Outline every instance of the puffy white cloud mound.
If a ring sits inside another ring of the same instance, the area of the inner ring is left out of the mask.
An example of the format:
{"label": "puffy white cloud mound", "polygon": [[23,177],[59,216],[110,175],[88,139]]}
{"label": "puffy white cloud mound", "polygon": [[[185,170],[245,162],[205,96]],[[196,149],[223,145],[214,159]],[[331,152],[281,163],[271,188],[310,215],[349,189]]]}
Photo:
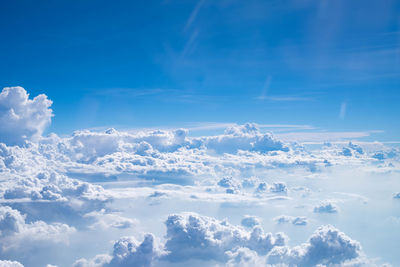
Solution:
{"label": "puffy white cloud mound", "polygon": [[69,226],[61,223],[56,223],[48,224],[43,221],[35,221],[30,223],[26,223],[25,218],[19,211],[6,206],[0,206],[0,242],[1,240],[0,254],[9,249],[15,249],[21,245],[31,241],[35,242],[42,241],[52,242],[54,243],[67,242],[69,235],[75,232],[75,228]]}
{"label": "puffy white cloud mound", "polygon": [[0,260],[0,267],[25,267],[22,264],[16,261]]}
{"label": "puffy white cloud mound", "polygon": [[267,258],[267,262],[271,264],[287,264],[290,266],[296,266],[300,267],[315,266],[319,264],[323,265],[342,264],[347,261],[355,259],[361,256],[361,247],[358,242],[350,238],[342,232],[330,225],[322,226],[316,230],[316,232],[309,238],[308,242],[294,248],[290,248],[286,246],[276,247],[272,249]]}
{"label": "puffy white cloud mound", "polygon": [[220,154],[223,153],[235,153],[240,150],[253,151],[264,153],[271,151],[289,151],[289,149],[282,141],[278,140],[270,133],[261,133],[257,125],[252,123],[245,123],[247,124],[234,126],[226,129],[223,135],[201,138],[195,141],[202,144],[208,149]]}
{"label": "puffy white cloud mound", "polygon": [[75,262],[74,267],[111,267],[134,266],[182,266],[187,263],[197,262],[202,264],[197,266],[213,266],[220,263],[224,266],[284,266],[298,267],[321,266],[365,266],[366,259],[359,243],[346,235],[331,225],[322,226],[317,229],[305,243],[295,247],[287,247],[287,238],[279,232],[274,237],[271,233],[265,234],[258,225],[249,231],[241,227],[232,225],[227,222],[193,213],[184,213],[169,216],[165,223],[167,227],[166,241],[163,246],[158,244],[152,234],[145,235],[144,241],[140,243],[134,237],[123,237],[115,242],[112,255],[100,254],[90,260],[82,259]]}
{"label": "puffy white cloud mound", "polygon": [[235,179],[234,179],[231,177],[224,177],[218,181],[217,185],[223,188],[225,188],[226,193],[234,194],[239,192],[241,186],[240,182]]}
{"label": "puffy white cloud mound", "polygon": [[107,266],[113,267],[122,266],[136,266],[140,267],[151,266],[152,262],[160,256],[162,252],[160,247],[157,243],[154,236],[151,234],[146,234],[142,243],[139,243],[135,238],[131,237],[127,237],[119,239],[114,245],[113,258]]}
{"label": "puffy white cloud mound", "polygon": [[[43,140],[41,144],[47,143],[48,148],[52,148],[56,152],[68,157],[73,161],[82,163],[106,166],[118,161],[122,166],[129,162],[138,162],[133,165],[156,165],[161,160],[165,159],[170,161],[173,153],[188,156],[199,151],[205,152],[211,155],[218,155],[226,153],[234,154],[240,151],[249,151],[263,153],[270,151],[283,151],[288,152],[289,148],[281,141],[274,138],[271,133],[261,133],[255,125],[251,124],[246,124],[232,128],[226,130],[225,134],[215,136],[197,137],[188,137],[188,131],[184,129],[179,129],[171,131],[159,130],[155,131],[132,133],[115,131],[115,129],[110,129],[103,132],[83,131],[76,131],[70,138],[59,139],[55,138],[51,139]],[[242,129],[247,129],[251,125],[256,129],[251,131]]]}
{"label": "puffy white cloud mound", "polygon": [[112,256],[104,254],[98,255],[94,258],[90,260],[82,259],[75,262],[73,266],[76,267],[117,267],[132,266],[143,267],[152,266],[153,262],[157,260],[163,253],[162,248],[158,243],[155,238],[152,234],[146,234],[143,241],[141,243],[137,241],[134,237],[123,237],[118,240],[114,243],[113,252]]}
{"label": "puffy white cloud mound", "polygon": [[69,138],[61,141],[61,152],[66,154],[74,160],[82,162],[91,163],[98,158],[113,154],[119,152],[133,153],[142,156],[150,156],[155,157],[159,156],[159,152],[172,152],[177,150],[178,148],[187,146],[189,142],[187,139],[187,130],[179,129],[172,131],[165,131],[161,130],[146,132],[141,132],[134,134],[126,132],[119,132],[114,129],[110,129],[103,132],[81,131],[77,131]]}
{"label": "puffy white cloud mound", "polygon": [[296,217],[292,220],[292,224],[295,225],[306,225],[308,222],[306,217]]}
{"label": "puffy white cloud mound", "polygon": [[230,267],[246,267],[259,266],[263,266],[265,265],[264,261],[266,261],[264,259],[258,256],[256,252],[245,247],[239,247],[234,250],[235,251],[230,251],[226,252],[226,254],[229,258],[229,259],[225,266]]}
{"label": "puffy white cloud mound", "polygon": [[277,193],[287,193],[287,187],[285,183],[281,182],[275,182],[277,183],[272,183],[274,184],[270,186],[270,192]]}
{"label": "puffy white cloud mound", "polygon": [[117,213],[107,213],[104,208],[99,211],[93,211],[84,215],[85,218],[92,218],[96,220],[96,221],[93,225],[89,226],[90,229],[94,229],[98,228],[106,230],[111,227],[119,229],[123,229],[131,227],[135,224],[135,220],[128,218],[126,218],[122,216]]}
{"label": "puffy white cloud mound", "polygon": [[193,260],[201,261],[205,264],[210,261],[226,263],[229,266],[254,266],[255,263],[265,262],[265,257],[272,248],[276,246],[285,246],[288,238],[282,233],[273,234],[264,232],[261,227],[256,226],[249,231],[239,226],[232,225],[225,221],[220,221],[214,218],[199,215],[195,213],[170,214],[165,223],[167,227],[166,241],[164,245],[160,245],[152,234],[146,234],[142,243],[138,242],[134,237],[125,237],[121,238],[114,243],[113,252],[111,256],[101,254],[90,260],[82,259],[75,262],[74,267],[78,267],[101,266],[105,267],[130,266],[163,266],[167,263],[172,265]]}
{"label": "puffy white cloud mound", "polygon": [[185,213],[177,215],[170,215],[166,221],[167,231],[165,249],[169,253],[165,258],[170,261],[184,261],[190,259],[203,259],[214,260],[224,262],[228,260],[226,252],[234,250],[237,247],[245,247],[254,251],[261,255],[266,255],[274,246],[282,246],[286,244],[286,236],[280,232],[275,235],[268,233],[264,233],[261,227],[256,226],[250,232],[240,227],[234,226],[225,221],[220,221],[209,217],[203,216],[193,213]]}
{"label": "puffy white cloud mound", "polygon": [[34,140],[41,136],[46,126],[50,124],[53,115],[50,106],[52,105],[52,101],[48,99],[46,95],[42,94],[37,96],[33,99],[29,99],[29,95],[23,87],[5,87],[0,94],[0,142],[12,145],[18,145],[23,144],[25,140]]}
{"label": "puffy white cloud mound", "polygon": [[[270,133],[262,133],[256,124],[249,123],[228,128],[222,135],[191,137],[185,129],[138,132],[121,132],[111,129],[101,132],[77,131],[68,137],[60,137],[54,134],[41,138],[44,129],[51,121],[51,101],[43,94],[31,100],[23,87],[4,88],[0,95],[0,201],[4,206],[0,206],[0,258],[28,262],[24,255],[29,255],[30,259],[39,258],[31,249],[47,253],[41,244],[58,242],[60,247],[65,245],[69,234],[78,229],[80,237],[107,231],[113,238],[121,236],[117,231],[126,231],[138,222],[130,217],[131,202],[134,209],[151,209],[151,220],[159,215],[157,204],[161,208],[174,206],[174,212],[197,210],[197,203],[221,208],[225,217],[235,208],[240,211],[249,205],[256,206],[253,215],[262,207],[271,208],[272,213],[259,213],[266,219],[279,214],[275,208],[283,208],[296,203],[296,208],[307,208],[310,202],[330,198],[345,202],[337,197],[338,191],[326,195],[316,189],[325,186],[324,177],[329,179],[331,171],[341,171],[342,167],[356,171],[388,173],[399,171],[399,149],[387,147],[382,144],[350,143],[343,145],[330,144],[321,149],[285,143],[277,139]],[[181,265],[188,262],[215,263],[231,266],[261,266],[269,262],[280,265],[301,266],[340,264],[358,254],[360,249],[342,233],[332,228],[323,228],[301,246],[293,248],[286,247],[286,237],[282,234],[264,233],[257,217],[245,217],[238,227],[223,221],[190,213],[169,216],[166,222],[167,232],[163,246],[159,246],[152,235],[146,235],[142,243],[131,237],[117,240],[112,255],[99,255],[91,260],[79,259],[74,266],[118,266]],[[336,213],[338,209],[334,200],[321,203],[313,209],[317,213]],[[289,223],[293,225],[307,225],[306,217],[281,216],[275,219],[279,223]],[[117,200],[115,205],[122,210],[114,210],[109,203],[113,198]],[[317,219],[336,219],[317,215]],[[275,175],[281,179],[274,183],[272,179]],[[400,199],[400,192],[392,197]],[[24,254],[23,247],[30,251]]]}
{"label": "puffy white cloud mound", "polygon": [[316,213],[337,213],[339,212],[339,208],[335,203],[328,201],[324,201],[319,204],[320,205],[315,206],[313,211]]}
{"label": "puffy white cloud mound", "polygon": [[[132,224],[132,221],[121,218],[116,215],[106,215],[99,217],[94,216],[90,217],[85,215],[86,213],[102,209],[112,198],[101,186],[79,181],[60,174],[43,172],[38,174],[26,175],[17,175],[3,172],[0,178],[0,199],[12,207],[27,215],[28,220],[51,221],[58,221],[65,222],[70,225],[77,226],[84,220],[99,221],[92,227],[113,227],[122,228]],[[40,235],[40,232],[31,234]]]}
{"label": "puffy white cloud mound", "polygon": [[272,184],[268,184],[264,182],[260,182],[257,187],[255,191],[255,194],[259,195],[263,194],[268,193],[280,194],[285,195],[288,193],[288,189],[285,183],[281,182],[276,182]]}
{"label": "puffy white cloud mound", "polygon": [[41,172],[34,176],[19,175],[3,173],[3,177],[0,190],[0,195],[3,199],[11,201],[20,199],[21,200],[46,201],[51,201],[61,203],[65,203],[72,200],[79,200],[82,206],[86,202],[88,204],[98,202],[104,202],[110,199],[101,186],[79,181],[57,173]]}
{"label": "puffy white cloud mound", "polygon": [[100,267],[104,266],[109,263],[112,259],[112,256],[111,256],[107,254],[99,254],[101,255],[97,255],[92,259],[88,260],[83,258],[76,261],[75,262],[73,265],[73,267]]}

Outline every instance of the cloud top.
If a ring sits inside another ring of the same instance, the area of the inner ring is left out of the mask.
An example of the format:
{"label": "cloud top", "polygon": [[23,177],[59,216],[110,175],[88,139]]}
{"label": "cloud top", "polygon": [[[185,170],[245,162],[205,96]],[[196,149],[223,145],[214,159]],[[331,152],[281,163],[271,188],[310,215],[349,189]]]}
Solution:
{"label": "cloud top", "polygon": [[5,87],[0,94],[0,126],[0,142],[12,145],[18,145],[23,144],[25,140],[34,140],[41,136],[44,130],[50,123],[53,115],[50,106],[52,105],[52,101],[48,99],[46,95],[41,94],[32,99],[29,99],[29,95],[23,87]]}
{"label": "cloud top", "polygon": [[290,266],[306,267],[307,266],[315,266],[319,264],[327,265],[342,264],[347,261],[360,257],[361,253],[361,247],[358,242],[350,238],[342,232],[330,225],[322,226],[315,231],[313,235],[309,238],[308,242],[294,248],[284,247],[276,247],[268,254],[268,262],[274,264],[287,264]]}

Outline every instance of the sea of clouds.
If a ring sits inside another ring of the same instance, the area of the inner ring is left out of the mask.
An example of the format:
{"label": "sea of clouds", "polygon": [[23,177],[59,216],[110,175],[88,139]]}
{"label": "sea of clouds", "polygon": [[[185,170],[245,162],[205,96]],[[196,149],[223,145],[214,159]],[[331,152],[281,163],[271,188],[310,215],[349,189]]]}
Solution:
{"label": "sea of clouds", "polygon": [[52,102],[43,94],[30,99],[26,90],[20,87],[7,87],[0,94],[0,266],[188,266],[331,266],[391,266],[385,262],[400,265],[400,257],[395,253],[400,237],[400,149],[376,142],[325,143],[313,148],[294,142],[283,142],[270,133],[261,132],[257,124],[250,123],[228,127],[221,135],[192,137],[186,129],[125,132],[110,129],[103,131],[77,131],[66,138],[53,134],[42,136],[53,117]]}

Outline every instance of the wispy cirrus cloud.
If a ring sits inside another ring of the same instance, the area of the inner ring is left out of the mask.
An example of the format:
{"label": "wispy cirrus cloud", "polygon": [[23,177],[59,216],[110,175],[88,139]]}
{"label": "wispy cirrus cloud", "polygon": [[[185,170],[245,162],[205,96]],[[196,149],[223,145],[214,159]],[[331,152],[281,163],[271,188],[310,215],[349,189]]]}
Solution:
{"label": "wispy cirrus cloud", "polygon": [[196,19],[197,16],[199,12],[203,6],[205,2],[205,0],[201,0],[199,1],[198,1],[185,24],[184,29],[184,31],[187,31],[189,29]]}
{"label": "wispy cirrus cloud", "polygon": [[260,95],[255,97],[255,99],[263,101],[287,102],[307,101],[311,101],[315,99],[315,98],[310,96],[292,95],[270,95],[270,93],[269,93],[272,81],[273,76],[269,74],[266,78],[263,88],[261,89],[261,93]]}

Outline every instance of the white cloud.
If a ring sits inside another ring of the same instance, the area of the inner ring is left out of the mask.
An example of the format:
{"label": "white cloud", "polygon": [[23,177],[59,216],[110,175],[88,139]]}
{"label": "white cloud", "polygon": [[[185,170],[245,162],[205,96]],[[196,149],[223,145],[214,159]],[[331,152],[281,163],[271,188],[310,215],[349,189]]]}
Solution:
{"label": "white cloud", "polygon": [[294,216],[280,215],[282,216],[275,217],[274,220],[277,224],[280,224],[291,223],[291,224],[299,226],[300,225],[307,225],[308,221],[306,217],[299,216],[295,217]]}
{"label": "white cloud", "polygon": [[78,260],[74,262],[73,267],[101,267],[106,265],[112,260],[112,256],[111,256],[107,254],[99,254],[101,255],[97,255],[92,259],[88,260],[83,258]]}
{"label": "white cloud", "polygon": [[29,199],[35,201],[53,201],[61,203],[74,199],[83,201],[87,200],[96,201],[107,201],[109,197],[107,196],[102,187],[70,178],[64,175],[53,172],[40,172],[35,175],[34,173],[30,174],[33,176],[17,175],[9,173],[4,173],[2,187],[0,190],[0,195],[6,200]]}
{"label": "white cloud", "polygon": [[248,248],[244,247],[240,247],[236,248],[232,251],[227,251],[226,254],[227,255],[229,260],[227,262],[225,266],[230,267],[244,267],[261,266],[265,265],[264,260],[263,258],[258,256],[258,254],[254,251]]}
{"label": "white cloud", "polygon": [[182,261],[190,259],[209,259],[219,261],[227,261],[226,251],[231,251],[236,247],[246,247],[257,252],[259,255],[265,255],[275,246],[281,246],[286,244],[286,236],[280,232],[275,235],[270,233],[266,233],[259,227],[254,227],[251,231],[247,231],[242,228],[232,225],[224,221],[219,221],[213,218],[202,216],[192,213],[170,215],[165,223],[167,227],[165,250],[169,252],[165,259],[172,261]]}
{"label": "white cloud", "polygon": [[67,242],[70,235],[76,231],[76,229],[65,224],[57,223],[48,224],[43,221],[36,221],[28,223],[25,220],[26,216],[22,215],[19,211],[6,206],[0,206],[0,239],[2,244],[0,248],[0,254],[4,253],[11,249],[33,249],[33,247],[29,247],[29,243],[42,242],[44,241],[54,243]]}
{"label": "white cloud", "polygon": [[209,266],[210,262],[221,263],[225,266],[296,266],[300,267],[317,266],[363,266],[367,263],[374,266],[363,254],[360,244],[331,225],[321,226],[313,233],[306,243],[291,248],[286,245],[287,238],[279,233],[274,236],[270,234],[265,234],[260,227],[256,227],[250,232],[240,227],[234,226],[225,221],[220,221],[213,218],[202,216],[192,213],[185,213],[177,215],[170,215],[166,221],[167,229],[166,241],[164,247],[156,241],[153,235],[149,234],[145,235],[144,241],[140,243],[134,237],[124,237],[115,242],[112,255],[101,254],[91,260],[81,259],[75,262],[74,267],[85,267],[94,266],[98,267],[137,266],[184,266],[179,263],[188,263],[201,260],[200,266]]}
{"label": "white cloud", "polygon": [[257,187],[255,193],[258,195],[265,193],[270,193],[281,194],[286,195],[288,191],[286,184],[282,182],[275,182],[272,184],[268,184],[264,182],[260,182]]}
{"label": "white cloud", "polygon": [[324,201],[322,202],[316,206],[315,206],[313,211],[316,213],[335,213],[339,212],[339,208],[334,202],[328,201]]}
{"label": "white cloud", "polygon": [[111,213],[108,213],[103,209],[99,211],[93,211],[84,215],[85,218],[92,218],[96,220],[94,224],[93,224],[88,227],[92,229],[96,229],[98,228],[106,230],[110,227],[121,229],[132,227],[136,223],[134,219],[126,218],[122,216],[115,212]]}
{"label": "white cloud", "polygon": [[24,266],[20,263],[16,261],[0,260],[0,267],[22,267]]}
{"label": "white cloud", "polygon": [[287,193],[287,187],[285,183],[281,182],[276,182],[272,184],[269,189],[271,191],[269,192],[276,193]]}
{"label": "white cloud", "polygon": [[266,133],[264,134],[260,133],[258,126],[255,124],[248,123],[243,125],[237,125],[230,127],[226,129],[224,134],[219,136],[202,138],[198,139],[202,143],[210,150],[214,151],[219,154],[224,153],[235,153],[239,150],[257,151],[258,152],[265,153],[269,151],[289,151],[289,149],[284,143],[279,140],[275,139],[271,133]]}
{"label": "white cloud", "polygon": [[235,179],[234,179],[231,177],[225,177],[218,181],[217,185],[223,188],[225,188],[226,193],[235,194],[235,193],[239,193],[239,191],[241,187],[240,182]]}
{"label": "white cloud", "polygon": [[134,266],[143,267],[152,266],[152,263],[157,259],[163,254],[162,249],[152,234],[146,234],[143,241],[141,243],[137,241],[134,237],[123,237],[118,240],[114,243],[112,256],[106,255],[98,255],[94,258],[90,260],[82,259],[75,262],[73,266],[76,267],[111,267]]}
{"label": "white cloud", "polygon": [[268,254],[267,262],[271,264],[287,264],[290,266],[306,267],[307,266],[315,266],[319,264],[325,265],[342,264],[347,261],[355,259],[361,256],[361,247],[359,243],[353,240],[332,226],[328,225],[326,226],[322,226],[309,238],[308,242],[294,248],[290,248],[286,246],[276,247]]}
{"label": "white cloud", "polygon": [[274,246],[285,246],[287,238],[283,233],[274,234],[266,233],[258,226],[254,227],[250,232],[241,227],[234,226],[225,221],[220,221],[210,217],[203,216],[193,213],[178,214],[170,215],[165,223],[167,227],[166,241],[163,247],[158,243],[153,235],[149,234],[145,235],[144,240],[141,244],[134,237],[125,237],[120,239],[114,243],[113,253],[111,258],[103,255],[99,255],[92,260],[79,259],[74,266],[77,267],[91,266],[90,264],[97,260],[97,265],[92,266],[151,266],[155,261],[160,264],[156,266],[163,266],[163,262],[178,263],[193,260],[200,260],[205,263],[211,261],[223,262],[231,266],[250,266],[249,263],[259,262],[259,256],[265,256]]}
{"label": "white cloud", "polygon": [[52,103],[44,94],[39,95],[32,99],[29,99],[29,95],[23,87],[5,87],[0,94],[0,126],[0,142],[13,145],[20,145],[26,140],[38,139],[43,132],[46,126],[50,124],[52,115],[52,111],[50,107]]}
{"label": "white cloud", "polygon": [[[39,243],[66,244],[71,233],[77,233],[81,236],[104,234],[103,244],[124,235],[135,235],[144,228],[152,233],[152,223],[173,212],[166,221],[167,233],[163,247],[150,234],[141,243],[131,237],[119,239],[112,255],[100,255],[90,260],[83,259],[76,261],[76,266],[119,266],[133,262],[145,264],[155,263],[181,264],[185,261],[201,262],[204,257],[216,263],[234,266],[253,266],[280,258],[279,264],[297,263],[306,267],[318,247],[335,255],[329,237],[343,245],[349,244],[337,230],[322,230],[307,243],[299,247],[288,248],[283,234],[264,233],[260,225],[261,217],[267,225],[275,216],[277,222],[304,226],[309,220],[301,216],[276,216],[280,214],[333,213],[340,211],[334,201],[323,201],[312,210],[304,209],[324,199],[336,199],[339,190],[341,197],[346,196],[346,209],[335,216],[313,216],[313,225],[326,220],[343,219],[356,196],[362,195],[358,174],[385,174],[385,179],[400,170],[399,150],[380,143],[354,142],[333,142],[324,146],[311,147],[281,141],[274,135],[260,131],[260,126],[250,123],[239,125],[230,124],[222,135],[190,137],[186,129],[141,131],[136,133],[122,132],[112,129],[101,132],[89,131],[77,131],[70,136],[60,137],[54,134],[41,138],[44,128],[51,120],[50,101],[43,95],[30,99],[23,88],[5,88],[0,96],[0,121],[5,123],[0,131],[0,170],[0,196],[1,210],[0,227],[4,258],[17,260],[25,263],[21,247],[40,249]],[[235,226],[223,221],[193,213],[179,213],[183,211],[202,212],[201,205],[206,205],[207,215],[215,216],[216,212],[240,220],[239,214],[250,213],[257,216],[247,216],[241,221],[242,226]],[[387,202],[397,185],[395,179],[379,183],[373,182],[374,192],[385,192]],[[320,140],[363,137],[363,133],[338,133],[320,132]],[[339,181],[345,181],[339,176],[344,168],[352,178],[342,186]],[[362,205],[376,205],[374,195],[368,193],[364,194],[370,200]],[[329,258],[321,256],[317,263],[329,265]],[[14,258],[6,249],[22,252]],[[393,211],[388,208],[383,211],[388,218]],[[320,236],[323,240],[317,245],[313,245]],[[400,199],[400,192],[392,197]],[[373,180],[365,179],[366,185]],[[19,147],[10,144],[25,144]],[[140,225],[143,218],[147,223]],[[73,251],[65,245],[67,251]]]}

